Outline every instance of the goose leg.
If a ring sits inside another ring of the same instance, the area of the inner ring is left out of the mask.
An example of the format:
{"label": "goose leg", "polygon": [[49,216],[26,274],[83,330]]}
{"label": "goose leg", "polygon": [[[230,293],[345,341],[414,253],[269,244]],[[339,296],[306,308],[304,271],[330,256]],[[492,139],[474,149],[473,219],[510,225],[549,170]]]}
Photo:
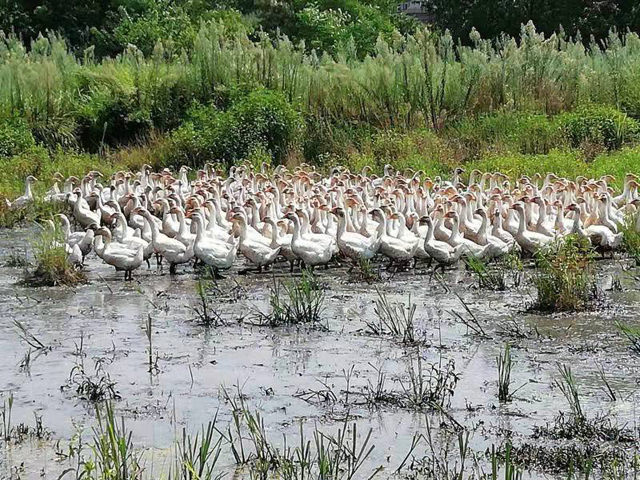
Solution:
{"label": "goose leg", "polygon": [[169,268],[170,275],[175,275],[176,273],[176,264],[171,263],[170,266],[170,270]]}

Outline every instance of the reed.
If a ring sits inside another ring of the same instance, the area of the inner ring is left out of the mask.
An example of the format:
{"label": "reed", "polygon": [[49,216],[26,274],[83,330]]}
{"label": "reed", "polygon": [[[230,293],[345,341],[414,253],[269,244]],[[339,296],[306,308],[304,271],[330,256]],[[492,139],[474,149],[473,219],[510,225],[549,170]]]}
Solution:
{"label": "reed", "polygon": [[[332,57],[307,51],[284,36],[269,38],[264,34],[252,41],[243,30],[229,28],[221,21],[203,22],[187,54],[174,54],[160,45],[147,57],[132,45],[118,57],[95,61],[88,52],[82,59],[72,54],[63,39],[52,34],[39,38],[28,47],[12,35],[0,36],[0,115],[25,117],[39,143],[72,147],[82,126],[86,134],[118,138],[118,129],[130,136],[156,128],[170,128],[178,124],[179,117],[195,99],[204,103],[220,98],[219,86],[256,85],[279,90],[309,115],[330,122],[361,122],[384,128],[426,126],[438,130],[462,117],[505,110],[551,114],[589,104],[622,105],[634,114],[638,108],[635,72],[640,60],[638,33],[611,33],[603,44],[585,48],[580,40],[552,36],[546,39],[531,23],[524,25],[518,38],[503,37],[497,42],[482,38],[475,32],[473,46],[456,45],[448,33],[438,35],[425,28],[405,37],[378,41],[374,54],[359,60],[349,54],[347,45]],[[126,120],[125,126],[104,115],[111,108],[125,108]]]}
{"label": "reed", "polygon": [[556,379],[554,383],[561,391],[565,397],[573,414],[574,418],[576,424],[582,424],[586,419],[581,403],[579,390],[574,376],[572,372],[571,367],[565,364],[559,364],[558,368],[560,375],[560,379]]}
{"label": "reed", "polygon": [[415,324],[415,315],[417,307],[411,300],[411,296],[409,295],[407,304],[401,303],[391,303],[385,294],[380,290],[376,289],[378,297],[374,311],[377,318],[377,323],[367,322],[368,327],[373,333],[380,334],[389,334],[401,339],[403,343],[408,344],[415,343],[416,339]]}

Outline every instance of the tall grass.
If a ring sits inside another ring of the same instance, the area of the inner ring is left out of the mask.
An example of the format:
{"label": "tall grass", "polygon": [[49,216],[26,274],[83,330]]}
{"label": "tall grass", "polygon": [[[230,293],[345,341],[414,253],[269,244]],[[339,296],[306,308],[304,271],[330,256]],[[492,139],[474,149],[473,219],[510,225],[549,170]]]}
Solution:
{"label": "tall grass", "polygon": [[376,289],[378,296],[374,310],[378,322],[366,322],[369,329],[376,334],[390,334],[398,338],[401,338],[403,343],[408,344],[415,343],[416,339],[415,322],[415,316],[417,305],[411,301],[411,296],[409,295],[408,304],[400,303],[391,303],[385,294],[381,290]]}
{"label": "tall grass", "polygon": [[511,356],[510,345],[506,343],[503,352],[497,357],[498,377],[498,397],[500,402],[502,403],[510,401],[511,397],[510,389],[511,381],[512,358]]}
{"label": "tall grass", "polygon": [[[81,58],[73,55],[63,40],[50,33],[27,46],[11,35],[0,35],[0,116],[20,115],[27,119],[37,140],[45,144],[73,146],[80,129],[86,137],[97,130],[101,138],[106,123],[108,135],[114,135],[125,126],[128,135],[155,127],[172,128],[193,100],[204,102],[223,99],[222,88],[240,85],[258,85],[282,91],[288,100],[299,104],[309,115],[333,123],[358,121],[385,128],[423,126],[440,129],[450,121],[467,115],[509,109],[553,114],[583,104],[596,103],[621,107],[633,115],[640,113],[637,72],[640,65],[640,35],[612,32],[602,44],[583,48],[583,42],[554,35],[546,39],[531,23],[523,26],[519,38],[502,37],[499,41],[484,40],[474,31],[474,46],[456,45],[448,33],[437,35],[426,29],[411,35],[377,43],[375,55],[359,60],[345,50],[331,56],[308,52],[285,37],[249,39],[244,32],[226,27],[222,22],[211,21],[202,25],[189,52],[179,53],[158,45],[148,58],[132,45],[118,57],[96,62],[89,49]],[[526,151],[546,152],[545,145],[526,147]],[[113,118],[124,119],[125,124],[116,123]]]}
{"label": "tall grass", "polygon": [[320,324],[325,307],[325,295],[322,287],[312,273],[304,271],[300,279],[288,282],[275,280],[270,292],[269,300],[271,312],[267,314],[257,311],[257,316],[260,323],[275,326],[306,324]]}
{"label": "tall grass", "polygon": [[556,379],[554,383],[561,391],[565,397],[568,403],[577,425],[587,420],[583,411],[580,397],[580,393],[574,376],[571,367],[565,364],[558,364],[558,368],[560,375],[560,379]]}
{"label": "tall grass", "polygon": [[74,285],[86,281],[86,275],[82,272],[76,270],[68,261],[64,246],[64,240],[62,232],[56,228],[51,228],[47,226],[43,228],[41,232],[34,242],[33,247],[36,264],[36,269],[32,272],[27,272],[25,282],[29,285],[38,286]]}
{"label": "tall grass", "polygon": [[538,268],[533,279],[537,292],[536,308],[543,311],[573,311],[586,310],[591,304],[596,294],[595,276],[592,250],[587,239],[583,239],[573,236],[569,236],[561,240],[557,240],[548,246],[543,248],[536,253],[536,260]]}

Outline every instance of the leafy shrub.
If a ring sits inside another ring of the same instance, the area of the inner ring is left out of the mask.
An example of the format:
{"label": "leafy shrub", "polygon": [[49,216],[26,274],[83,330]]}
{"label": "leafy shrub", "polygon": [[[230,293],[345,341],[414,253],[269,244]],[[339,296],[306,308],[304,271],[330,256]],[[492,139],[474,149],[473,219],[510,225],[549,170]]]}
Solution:
{"label": "leafy shrub", "polygon": [[36,263],[36,267],[35,271],[28,273],[25,279],[26,284],[33,286],[43,286],[74,285],[86,281],[86,277],[84,273],[77,271],[68,261],[64,246],[64,242],[62,232],[57,229],[49,228],[45,228],[40,235],[35,241],[33,246]]}
{"label": "leafy shrub", "polygon": [[640,128],[640,123],[614,108],[605,106],[590,106],[582,108],[575,112],[562,114],[558,119],[559,124],[573,147],[579,147],[586,143],[599,144],[610,150],[621,148],[623,144],[637,139]]}
{"label": "leafy shrub", "polygon": [[494,114],[473,118],[464,119],[453,127],[449,135],[462,143],[472,157],[480,155],[484,152],[499,149],[525,154],[547,154],[554,148],[561,146],[563,142],[562,131],[551,119],[544,115],[513,112],[499,112]]}
{"label": "leafy shrub", "polygon": [[222,112],[211,106],[197,106],[190,110],[189,120],[173,133],[174,158],[179,161],[186,161],[195,165],[200,164],[205,160],[224,160],[231,164],[261,150],[269,152],[276,163],[280,162],[288,150],[300,140],[304,124],[302,117],[281,94],[266,90],[254,90],[246,96],[235,101],[227,111]]}
{"label": "leafy shrub", "polygon": [[534,306],[537,310],[555,312],[584,310],[588,308],[595,296],[596,288],[593,261],[593,252],[588,239],[570,235],[547,246],[538,251],[536,255],[537,270],[533,279],[537,292],[537,300]]}
{"label": "leafy shrub", "polygon": [[83,146],[90,149],[94,150],[104,143],[112,145],[123,143],[134,139],[150,129],[152,125],[148,112],[144,112],[139,108],[133,91],[118,84],[116,79],[109,87],[99,86],[100,87],[90,86],[92,95],[87,95],[77,106],[77,119],[79,128],[78,135]]}
{"label": "leafy shrub", "polygon": [[15,118],[0,120],[0,157],[8,157],[21,154],[35,146],[35,140],[27,124],[24,120]]}
{"label": "leafy shrub", "polygon": [[193,44],[197,31],[197,20],[191,19],[185,8],[169,0],[160,0],[148,3],[147,8],[141,15],[136,16],[124,15],[121,22],[114,28],[113,37],[123,46],[130,44],[135,45],[146,55],[150,55],[158,41],[175,44],[175,50],[179,51],[184,48],[188,48]]}

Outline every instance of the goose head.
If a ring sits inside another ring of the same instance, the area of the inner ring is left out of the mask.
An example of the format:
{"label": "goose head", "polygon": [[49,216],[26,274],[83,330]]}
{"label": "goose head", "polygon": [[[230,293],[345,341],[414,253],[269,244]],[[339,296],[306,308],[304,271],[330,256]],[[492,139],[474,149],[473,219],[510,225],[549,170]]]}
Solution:
{"label": "goose head", "polygon": [[431,227],[433,223],[432,218],[427,215],[420,217],[419,221],[419,225],[426,225],[429,227]]}

